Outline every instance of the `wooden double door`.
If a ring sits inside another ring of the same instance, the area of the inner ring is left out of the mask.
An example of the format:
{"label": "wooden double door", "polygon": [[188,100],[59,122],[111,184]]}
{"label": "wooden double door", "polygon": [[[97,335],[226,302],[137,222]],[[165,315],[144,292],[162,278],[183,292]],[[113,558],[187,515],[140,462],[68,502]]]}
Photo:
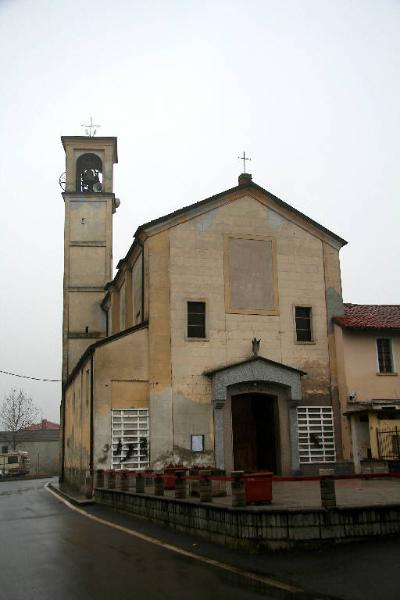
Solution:
{"label": "wooden double door", "polygon": [[279,431],[277,409],[277,397],[264,394],[253,394],[246,393],[231,397],[233,449],[234,465],[235,470],[254,471],[271,471],[275,473],[279,472],[277,461],[278,453]]}

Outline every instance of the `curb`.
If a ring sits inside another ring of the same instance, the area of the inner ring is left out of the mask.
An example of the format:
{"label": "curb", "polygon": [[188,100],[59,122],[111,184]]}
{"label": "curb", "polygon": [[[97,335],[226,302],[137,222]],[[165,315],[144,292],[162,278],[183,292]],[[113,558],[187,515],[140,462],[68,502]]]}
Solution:
{"label": "curb", "polygon": [[48,487],[57,494],[62,497],[66,499],[73,504],[78,506],[82,506],[94,504],[96,502],[94,498],[88,499],[89,498],[78,497],[74,496],[63,490],[58,487],[56,487],[50,482],[47,487]]}

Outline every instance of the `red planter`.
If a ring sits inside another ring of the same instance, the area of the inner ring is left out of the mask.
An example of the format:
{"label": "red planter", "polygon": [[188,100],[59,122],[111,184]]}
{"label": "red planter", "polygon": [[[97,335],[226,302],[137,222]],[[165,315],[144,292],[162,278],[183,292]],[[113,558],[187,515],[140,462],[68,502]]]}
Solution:
{"label": "red planter", "polygon": [[264,503],[272,501],[272,482],[273,472],[257,472],[259,473],[244,474],[243,477],[245,482],[246,502],[248,504],[262,502]]}
{"label": "red planter", "polygon": [[188,469],[187,467],[177,466],[176,467],[172,466],[164,467],[164,489],[169,490],[175,490],[176,472],[181,471],[185,475]]}
{"label": "red planter", "polygon": [[173,474],[165,474],[164,479],[164,489],[167,490],[174,490],[175,488],[175,475]]}

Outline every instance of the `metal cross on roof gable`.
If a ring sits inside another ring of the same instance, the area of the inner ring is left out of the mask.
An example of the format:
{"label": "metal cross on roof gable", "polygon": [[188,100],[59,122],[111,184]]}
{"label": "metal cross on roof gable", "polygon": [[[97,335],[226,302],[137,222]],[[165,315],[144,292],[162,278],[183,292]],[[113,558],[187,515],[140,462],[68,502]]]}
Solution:
{"label": "metal cross on roof gable", "polygon": [[88,137],[94,137],[96,133],[96,128],[100,127],[101,125],[93,123],[92,117],[90,117],[90,124],[82,124],[81,126],[85,128],[85,132]]}
{"label": "metal cross on roof gable", "polygon": [[243,152],[243,156],[238,156],[239,161],[240,160],[243,160],[243,173],[246,173],[246,161],[251,161],[251,158],[246,157],[246,156],[245,152]]}

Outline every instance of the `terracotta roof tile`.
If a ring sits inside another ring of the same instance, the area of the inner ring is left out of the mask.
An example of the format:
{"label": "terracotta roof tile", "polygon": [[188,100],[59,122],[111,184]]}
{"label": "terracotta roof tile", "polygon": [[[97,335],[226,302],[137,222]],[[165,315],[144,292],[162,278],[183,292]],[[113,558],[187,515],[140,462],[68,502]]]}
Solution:
{"label": "terracotta roof tile", "polygon": [[60,425],[56,423],[50,421],[46,419],[42,419],[41,423],[33,424],[29,426],[24,429],[25,431],[44,430],[58,430],[60,429]]}
{"label": "terracotta roof tile", "polygon": [[343,327],[355,329],[364,329],[368,328],[377,329],[400,329],[400,305],[365,305],[346,303],[344,305],[344,317],[335,317],[334,321]]}

